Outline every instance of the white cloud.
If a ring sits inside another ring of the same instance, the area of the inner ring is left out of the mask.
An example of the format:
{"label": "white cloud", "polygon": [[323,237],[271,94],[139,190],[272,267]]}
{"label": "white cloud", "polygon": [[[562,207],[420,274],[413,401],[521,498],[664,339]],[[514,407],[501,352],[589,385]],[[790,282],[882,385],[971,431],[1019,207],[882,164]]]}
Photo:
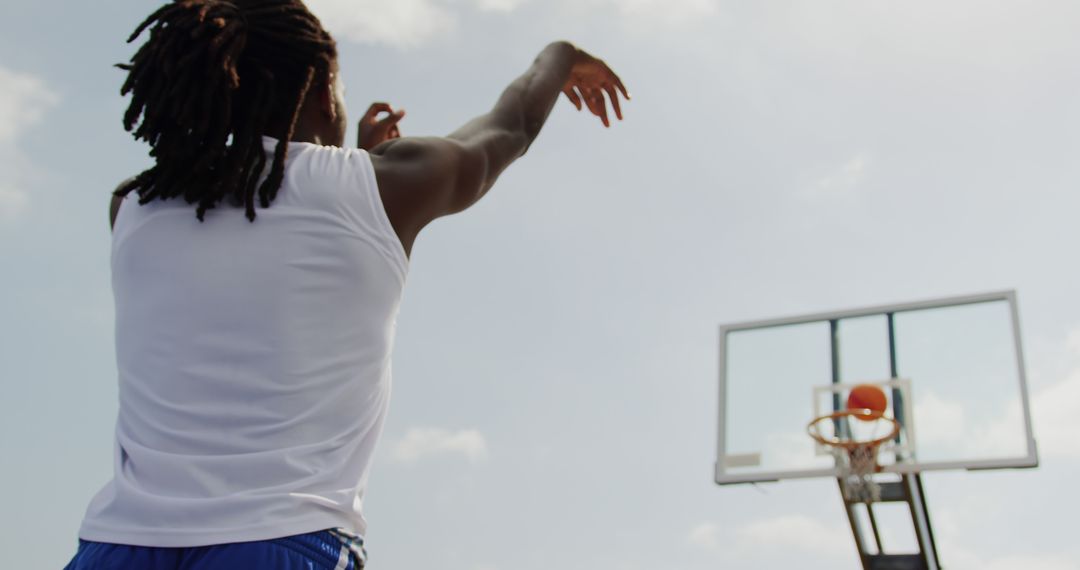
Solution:
{"label": "white cloud", "polygon": [[403,462],[411,462],[430,457],[450,455],[461,455],[473,461],[481,460],[487,457],[487,447],[485,438],[479,431],[469,429],[454,431],[438,428],[414,428],[409,430],[403,438],[394,445],[392,455],[395,460]]}
{"label": "white cloud", "polygon": [[765,548],[786,549],[804,552],[808,554],[833,558],[847,557],[851,550],[851,540],[850,531],[843,525],[828,525],[806,515],[792,514],[752,522],[738,529],[737,535],[740,540]]}
{"label": "white cloud", "polygon": [[329,31],[339,39],[371,44],[387,44],[399,47],[414,47],[454,29],[457,24],[456,15],[441,2],[434,0],[396,0],[389,2],[378,0],[307,0],[307,5]]}
{"label": "white cloud", "polygon": [[831,198],[844,198],[855,192],[859,187],[864,178],[870,161],[865,153],[860,153],[850,158],[834,171],[819,179],[804,192],[805,196],[812,199]]}
{"label": "white cloud", "polygon": [[[369,44],[382,44],[402,48],[415,48],[449,34],[457,29],[461,18],[471,12],[493,12],[510,14],[530,0],[396,0],[389,2],[378,0],[307,0],[307,4],[331,33],[340,40]],[[676,27],[700,22],[719,13],[717,0],[564,0],[559,3],[551,3],[555,10],[566,12],[572,17],[590,16],[606,17],[613,15],[632,27]]]}
{"label": "white cloud", "polygon": [[766,436],[762,457],[762,464],[781,470],[792,469],[828,468],[834,465],[832,457],[828,455],[821,455],[816,452],[814,441],[808,437],[804,431],[800,431],[792,433],[771,433]]}
{"label": "white cloud", "polygon": [[695,21],[701,18],[718,14],[718,3],[714,0],[621,0],[616,3],[621,12],[625,15],[655,22],[659,21],[671,24],[679,24]]}
{"label": "white cloud", "polygon": [[997,407],[992,416],[972,418],[962,403],[947,401],[928,389],[921,396],[914,407],[915,421],[917,428],[916,445],[937,460],[955,460],[961,458],[982,459],[1023,456],[1026,448],[1022,410],[1018,397]]}
{"label": "white cloud", "polygon": [[5,86],[0,92],[0,142],[13,141],[28,128],[39,122],[46,110],[57,102],[57,97],[45,84],[42,80],[34,76],[17,72],[0,67],[0,82]]}
{"label": "white cloud", "polygon": [[810,49],[824,49],[850,57],[875,57],[874,61],[879,67],[916,61],[940,65],[958,62],[981,66],[1009,67],[1038,65],[1043,61],[1067,52],[1072,46],[1066,17],[1045,17],[1023,2],[988,2],[977,0],[953,0],[948,2],[917,0],[901,3],[879,2],[804,2],[764,3],[761,13],[777,22],[783,40]]}
{"label": "white cloud", "polygon": [[1062,349],[1063,360],[1067,362],[1063,376],[1055,382],[1050,383],[1033,394],[1032,398],[1033,424],[1041,455],[1080,458],[1080,329],[1076,329],[1069,334]]}
{"label": "white cloud", "polygon": [[[1025,448],[1022,410],[1019,399],[1004,404],[993,418],[982,418],[993,421],[974,422],[961,403],[947,401],[931,391],[922,391],[915,407],[915,424],[918,428],[916,445],[925,451],[933,450],[934,455],[954,455],[958,453],[974,458],[1019,456]],[[1029,387],[1032,424],[1040,457],[1080,458],[1080,327],[1050,349],[1049,360],[1055,361],[1049,369],[1032,371]]]}
{"label": "white cloud", "polygon": [[719,13],[719,3],[715,0],[571,0],[571,3],[602,13],[614,12],[630,24],[643,24],[654,28],[658,26],[669,27],[695,23]]}
{"label": "white cloud", "polygon": [[59,101],[59,97],[40,78],[0,67],[0,85],[4,86],[0,91],[0,222],[13,220],[26,209],[29,199],[23,186],[25,179],[33,173],[19,147],[19,140],[27,131],[40,122],[45,112]]}
{"label": "white cloud", "polygon": [[10,221],[18,217],[26,208],[29,201],[24,191],[11,181],[13,177],[11,168],[17,161],[8,159],[5,155],[6,151],[0,150],[0,167],[6,171],[0,174],[0,222]]}
{"label": "white cloud", "polygon": [[969,424],[963,405],[954,401],[947,401],[938,396],[936,392],[926,389],[921,392],[914,407],[914,418],[918,431],[916,444],[920,446],[928,446],[936,448],[951,447],[967,443],[968,434],[966,430]]}
{"label": "white cloud", "polygon": [[508,12],[512,11],[516,9],[526,1],[524,0],[476,0],[476,4],[479,9],[483,11]]}
{"label": "white cloud", "polygon": [[780,551],[826,558],[849,558],[852,550],[850,531],[842,524],[829,525],[811,517],[799,514],[790,514],[746,523],[732,531],[712,522],[703,522],[692,529],[685,540],[690,544],[708,551],[732,554],[735,548],[744,554],[755,555],[765,551],[773,552]]}
{"label": "white cloud", "polygon": [[693,528],[687,538],[687,542],[696,546],[709,550],[721,550],[724,544],[723,540],[724,534],[723,530],[719,525],[709,522],[704,522]]}
{"label": "white cloud", "polygon": [[526,0],[472,0],[467,3],[455,2],[448,0],[395,0],[391,2],[380,0],[307,0],[307,5],[333,35],[339,39],[368,44],[384,44],[402,48],[416,47],[450,33],[457,28],[460,14],[466,6],[480,11],[510,13],[520,7]]}
{"label": "white cloud", "polygon": [[971,567],[983,570],[1004,570],[1027,569],[1052,570],[1080,570],[1080,563],[1063,557],[1051,555],[1041,556],[1033,555],[1031,556],[1012,556],[987,562],[987,563]]}
{"label": "white cloud", "polygon": [[988,557],[981,549],[959,544],[960,540],[950,537],[947,554],[947,558],[943,560],[951,570],[1006,570],[1027,569],[1050,570],[1080,570],[1080,564],[1061,553],[1041,554],[1028,554],[1010,555],[998,558]]}

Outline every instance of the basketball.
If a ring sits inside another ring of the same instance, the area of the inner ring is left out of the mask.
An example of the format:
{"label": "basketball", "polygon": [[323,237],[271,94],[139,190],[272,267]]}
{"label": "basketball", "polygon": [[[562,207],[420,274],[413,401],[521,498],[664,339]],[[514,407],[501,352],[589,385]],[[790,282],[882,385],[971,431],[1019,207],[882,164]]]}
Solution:
{"label": "basketball", "polygon": [[[887,407],[887,399],[884,391],[876,385],[866,384],[855,386],[849,393],[847,403],[847,410],[854,410],[867,409],[883,415]],[[874,421],[875,417],[854,416],[858,419],[864,421]]]}

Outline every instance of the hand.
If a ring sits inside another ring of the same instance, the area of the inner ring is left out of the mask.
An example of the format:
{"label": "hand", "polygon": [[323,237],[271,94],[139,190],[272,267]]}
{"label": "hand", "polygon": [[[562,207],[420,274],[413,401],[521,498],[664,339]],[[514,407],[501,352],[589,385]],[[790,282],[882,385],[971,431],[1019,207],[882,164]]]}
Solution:
{"label": "hand", "polygon": [[[401,109],[395,111],[388,103],[376,102],[371,105],[359,121],[357,145],[360,149],[369,150],[388,140],[399,138],[401,135],[397,123],[405,116],[405,111]],[[383,113],[388,113],[385,117],[379,120],[378,116]]]}
{"label": "hand", "polygon": [[622,121],[622,116],[619,99],[619,92],[628,101],[630,96],[618,76],[602,61],[579,49],[568,80],[564,86],[562,91],[580,112],[583,101],[590,112],[600,118],[606,128],[610,126],[604,93],[606,93],[617,118]]}

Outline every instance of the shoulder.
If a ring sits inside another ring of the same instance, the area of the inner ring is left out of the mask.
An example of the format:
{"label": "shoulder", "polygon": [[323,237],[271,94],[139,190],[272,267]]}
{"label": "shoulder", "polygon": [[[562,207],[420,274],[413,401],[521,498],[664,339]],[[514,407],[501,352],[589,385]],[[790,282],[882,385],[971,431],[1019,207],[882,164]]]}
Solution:
{"label": "shoulder", "polygon": [[126,198],[117,193],[120,192],[130,185],[134,181],[135,177],[129,177],[119,184],[113,192],[111,198],[109,212],[110,228],[114,227],[116,219],[120,209],[121,205]]}
{"label": "shoulder", "polygon": [[480,150],[454,138],[436,137],[408,137],[386,142],[371,150],[371,159],[379,185],[387,193],[408,196],[410,201],[427,204],[435,209],[440,215],[465,209],[454,204],[458,188],[477,186],[487,167],[486,156]]}
{"label": "shoulder", "polygon": [[409,137],[388,141],[372,149],[369,154],[380,197],[385,211],[407,252],[411,252],[412,246],[420,231],[431,221],[450,210],[457,169],[455,165],[460,158],[461,149],[453,141],[432,137]]}
{"label": "shoulder", "polygon": [[394,175],[413,177],[439,177],[446,174],[445,170],[454,167],[458,162],[469,159],[470,149],[463,143],[452,138],[434,137],[409,137],[388,141],[370,150],[371,159],[378,172]]}

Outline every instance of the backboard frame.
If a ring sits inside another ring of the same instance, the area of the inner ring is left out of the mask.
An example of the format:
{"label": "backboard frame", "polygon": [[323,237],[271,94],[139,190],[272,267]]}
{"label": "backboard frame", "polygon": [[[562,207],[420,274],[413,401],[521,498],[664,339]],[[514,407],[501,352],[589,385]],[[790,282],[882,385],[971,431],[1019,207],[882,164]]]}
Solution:
{"label": "backboard frame", "polygon": [[791,317],[742,322],[719,326],[719,386],[716,460],[714,466],[714,481],[720,485],[769,482],[780,480],[838,476],[835,468],[829,468],[747,473],[730,473],[724,468],[730,461],[734,467],[739,456],[728,456],[726,452],[727,368],[727,335],[732,332],[897,313],[1003,301],[1008,304],[1014,342],[1024,428],[1026,432],[1026,453],[1023,457],[961,461],[941,461],[911,464],[897,464],[884,466],[882,472],[903,474],[943,470],[981,470],[1038,467],[1037,447],[1032,427],[1026,372],[1020,329],[1016,292],[1012,290],[886,305],[873,306],[858,309],[808,314]]}

